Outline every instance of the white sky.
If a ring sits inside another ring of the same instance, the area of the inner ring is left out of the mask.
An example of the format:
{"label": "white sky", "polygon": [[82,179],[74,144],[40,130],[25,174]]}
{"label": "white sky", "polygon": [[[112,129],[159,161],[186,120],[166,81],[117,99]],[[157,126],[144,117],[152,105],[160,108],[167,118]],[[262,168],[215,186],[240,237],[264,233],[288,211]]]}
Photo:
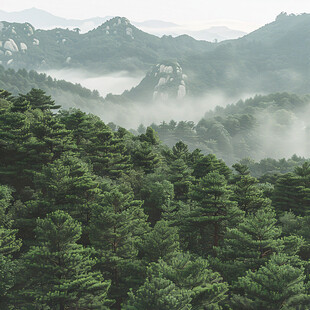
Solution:
{"label": "white sky", "polygon": [[181,24],[215,24],[233,26],[242,30],[249,31],[274,20],[277,15],[283,11],[290,13],[310,13],[310,0],[155,0],[51,0],[15,0],[7,1],[1,0],[1,4],[0,9],[6,11],[17,11],[33,7],[39,8],[47,11],[55,15],[68,18],[83,19],[91,17],[99,16],[103,17],[108,15],[115,16],[123,16],[135,21],[140,21],[156,19],[174,22]]}

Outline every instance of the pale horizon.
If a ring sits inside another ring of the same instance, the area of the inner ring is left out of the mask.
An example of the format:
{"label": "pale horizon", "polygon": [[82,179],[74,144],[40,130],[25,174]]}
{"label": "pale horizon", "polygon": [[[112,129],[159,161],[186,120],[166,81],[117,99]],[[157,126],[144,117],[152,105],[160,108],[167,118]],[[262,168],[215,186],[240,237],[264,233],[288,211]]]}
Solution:
{"label": "pale horizon", "polygon": [[199,29],[206,27],[219,26],[226,26],[238,30],[249,32],[275,20],[276,16],[283,12],[297,14],[310,12],[310,1],[306,0],[268,0],[253,0],[249,5],[249,1],[241,0],[236,1],[222,0],[218,0],[204,1],[200,0],[184,1],[170,1],[158,0],[154,2],[138,0],[127,1],[123,0],[107,1],[89,0],[86,5],[84,1],[62,0],[54,0],[52,5],[50,1],[34,0],[15,0],[17,1],[8,2],[1,4],[1,10],[8,12],[15,12],[33,8],[44,10],[54,15],[68,19],[86,19],[95,17],[116,16],[122,16],[127,18],[131,21],[140,22],[148,20],[159,20],[175,23],[179,25]]}

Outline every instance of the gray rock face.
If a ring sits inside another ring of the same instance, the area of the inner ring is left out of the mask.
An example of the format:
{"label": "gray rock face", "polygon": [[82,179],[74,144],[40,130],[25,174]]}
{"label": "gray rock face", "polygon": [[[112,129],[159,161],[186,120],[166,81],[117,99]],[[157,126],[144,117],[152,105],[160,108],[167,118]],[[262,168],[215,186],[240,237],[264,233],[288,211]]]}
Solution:
{"label": "gray rock face", "polygon": [[38,39],[34,38],[33,41],[33,45],[37,45],[37,47],[40,43]]}
{"label": "gray rock face", "polygon": [[170,64],[157,64],[153,70],[150,74],[148,78],[154,79],[155,86],[153,92],[153,100],[158,101],[167,101],[170,99],[174,99],[181,100],[187,95],[186,83],[185,81],[187,77],[183,72],[181,66],[177,63],[172,63]]}
{"label": "gray rock face", "polygon": [[22,42],[21,41],[20,46],[21,51],[26,51],[28,49],[26,44]]}
{"label": "gray rock face", "polygon": [[4,43],[4,49],[8,50],[12,52],[17,52],[19,51],[18,47],[13,39],[10,39]]}

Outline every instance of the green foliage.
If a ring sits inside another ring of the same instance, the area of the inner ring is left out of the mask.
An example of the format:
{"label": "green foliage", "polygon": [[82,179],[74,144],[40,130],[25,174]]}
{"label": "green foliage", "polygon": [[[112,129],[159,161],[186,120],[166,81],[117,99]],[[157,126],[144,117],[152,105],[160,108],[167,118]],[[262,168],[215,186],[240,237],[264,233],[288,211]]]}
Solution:
{"label": "green foliage", "polygon": [[310,202],[310,180],[309,182],[310,175],[309,162],[305,162],[302,166],[295,169],[295,172],[284,175],[278,179],[277,184],[276,182],[273,198],[273,202],[276,208],[280,212],[287,211],[291,211],[298,215],[305,215],[309,212]]}
{"label": "green foliage", "polygon": [[191,226],[191,230],[196,232],[196,240],[193,239],[192,244],[197,243],[197,250],[199,254],[204,256],[207,252],[208,249],[218,245],[223,235],[226,225],[232,225],[242,213],[230,199],[232,193],[226,182],[225,177],[217,172],[210,172],[205,177],[201,178],[198,184],[194,186],[191,192],[191,196],[192,200],[197,201],[197,206],[193,207],[189,215],[185,220],[185,225]]}
{"label": "green foliage", "polygon": [[[266,159],[256,163],[250,159],[245,159],[234,165],[235,173],[221,160],[212,154],[204,155],[198,148],[193,151],[183,142],[177,142],[172,149],[161,144],[152,128],[136,137],[125,129],[105,124],[97,117],[77,110],[51,112],[55,106],[53,100],[42,91],[34,89],[28,94],[15,97],[5,90],[0,92],[0,309],[155,309],[307,309],[310,277],[309,192],[309,163],[303,158],[295,156],[287,160]],[[221,123],[229,134],[240,135],[242,130],[251,130],[252,118],[247,116],[228,117],[217,115],[215,120]],[[180,136],[184,130],[188,138],[196,128],[192,122],[170,123],[163,126],[176,131],[173,139]],[[268,98],[274,100],[271,110],[278,104],[290,106],[289,98],[302,105],[302,101],[283,95]],[[250,105],[263,105],[261,98],[248,101]],[[200,122],[199,131],[204,129],[214,122]],[[225,132],[221,126],[216,125],[213,133]],[[280,112],[279,118],[282,123],[288,114]],[[243,109],[243,103],[226,109]],[[227,113],[219,108],[216,113]]]}
{"label": "green foliage", "polygon": [[140,241],[142,237],[148,230],[147,218],[141,207],[141,201],[135,201],[131,192],[125,191],[121,188],[116,187],[105,193],[102,203],[96,207],[91,218],[90,233],[90,241],[96,250],[98,259],[97,266],[106,277],[112,280],[110,294],[111,298],[115,300],[115,307],[119,307],[129,288],[130,287],[135,287],[137,282],[139,283],[141,276],[141,265],[138,260],[138,249],[137,245]]}
{"label": "green foliage", "polygon": [[24,297],[23,306],[26,302],[30,305],[36,304],[40,307],[47,307],[63,309],[70,307],[88,307],[91,309],[104,309],[107,301],[107,291],[109,287],[109,282],[103,280],[100,273],[91,271],[95,263],[91,256],[91,251],[76,243],[81,238],[81,225],[72,219],[69,215],[62,211],[57,211],[49,215],[44,219],[38,219],[36,231],[38,245],[30,248],[23,258],[24,271],[23,280],[25,283],[25,287],[21,293]]}
{"label": "green foliage", "polygon": [[176,310],[180,309],[184,310],[188,310],[192,309],[190,302],[191,298],[189,292],[186,290],[178,288],[173,282],[164,278],[158,277],[152,277],[146,279],[145,283],[140,287],[136,293],[130,292],[129,297],[128,303],[124,305],[123,309],[132,310],[145,310],[143,309],[158,310],[160,309],[165,310]]}
{"label": "green foliage", "polygon": [[222,309],[220,305],[227,297],[228,285],[222,281],[220,274],[214,272],[210,269],[208,261],[200,257],[196,258],[188,253],[176,253],[172,258],[167,261],[161,259],[159,262],[151,265],[149,272],[153,276],[166,278],[166,279],[170,280],[180,288],[188,290],[191,295],[192,300],[191,303],[193,309]]}
{"label": "green foliage", "polygon": [[239,287],[244,291],[244,296],[235,295],[233,299],[234,304],[233,309],[295,309],[302,306],[308,307],[309,303],[310,297],[306,292],[304,284],[305,278],[303,274],[303,268],[298,261],[294,262],[295,257],[291,258],[283,254],[274,255],[266,265],[261,267],[258,271],[248,271],[246,276],[239,278],[238,283]]}
{"label": "green foliage", "polygon": [[262,190],[257,187],[258,180],[251,176],[250,177],[250,172],[247,167],[239,164],[233,165],[233,166],[238,173],[234,180],[233,192],[234,192],[232,199],[238,203],[238,207],[247,214],[251,212],[254,212],[259,209],[265,208],[270,206],[270,200],[265,198]]}
{"label": "green foliage", "polygon": [[140,255],[149,262],[155,262],[162,258],[163,259],[168,259],[174,256],[179,249],[180,248],[178,232],[176,227],[170,227],[168,221],[161,220],[156,223],[154,227],[147,233],[142,236],[140,246]]}
{"label": "green foliage", "polygon": [[225,234],[225,238],[222,244],[216,248],[217,257],[214,260],[214,264],[224,277],[225,280],[231,283],[239,277],[244,275],[247,270],[256,270],[268,260],[273,253],[278,253],[284,251],[284,241],[280,238],[281,234],[281,228],[277,226],[277,222],[274,211],[266,209],[259,209],[256,214],[247,215],[241,223],[239,223],[236,227],[228,228]]}

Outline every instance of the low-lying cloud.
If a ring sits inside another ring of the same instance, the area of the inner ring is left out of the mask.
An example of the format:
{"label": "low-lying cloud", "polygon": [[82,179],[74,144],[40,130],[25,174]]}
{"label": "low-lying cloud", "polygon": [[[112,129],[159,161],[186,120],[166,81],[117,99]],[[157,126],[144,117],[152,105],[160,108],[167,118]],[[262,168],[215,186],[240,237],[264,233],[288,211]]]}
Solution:
{"label": "low-lying cloud", "polygon": [[90,72],[76,69],[63,69],[61,70],[50,70],[42,72],[50,76],[59,80],[65,80],[74,83],[80,84],[84,87],[88,88],[92,90],[98,90],[101,96],[105,97],[108,93],[120,94],[124,91],[133,87],[139,84],[145,74],[144,73],[130,74],[129,72],[123,71],[113,73],[104,75],[96,75]]}

